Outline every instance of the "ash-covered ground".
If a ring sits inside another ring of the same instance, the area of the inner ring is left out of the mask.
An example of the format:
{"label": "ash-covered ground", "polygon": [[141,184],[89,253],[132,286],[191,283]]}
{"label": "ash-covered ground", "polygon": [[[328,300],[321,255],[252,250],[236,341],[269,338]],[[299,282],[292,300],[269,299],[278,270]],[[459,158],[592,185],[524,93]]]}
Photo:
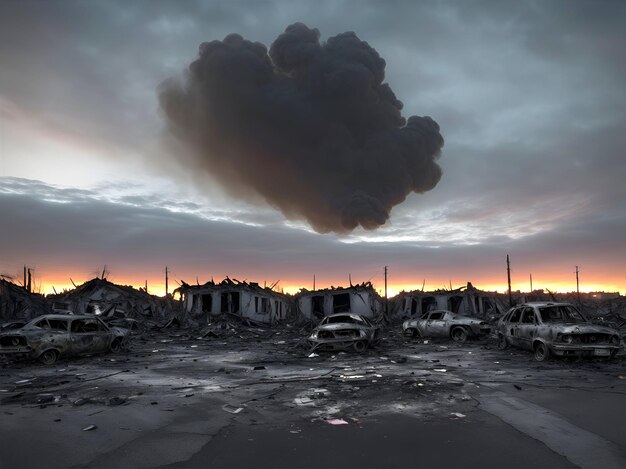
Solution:
{"label": "ash-covered ground", "polygon": [[406,340],[399,329],[386,330],[382,343],[364,353],[310,353],[305,342],[307,331],[293,327],[258,329],[238,325],[201,338],[202,333],[179,329],[136,335],[128,350],[121,353],[64,360],[50,367],[30,362],[3,362],[0,372],[0,468],[42,467],[51,468],[349,467],[571,467],[626,468],[626,369],[623,354],[612,360],[554,360],[537,364],[530,353],[516,350],[499,351],[489,339],[458,344],[450,341]]}

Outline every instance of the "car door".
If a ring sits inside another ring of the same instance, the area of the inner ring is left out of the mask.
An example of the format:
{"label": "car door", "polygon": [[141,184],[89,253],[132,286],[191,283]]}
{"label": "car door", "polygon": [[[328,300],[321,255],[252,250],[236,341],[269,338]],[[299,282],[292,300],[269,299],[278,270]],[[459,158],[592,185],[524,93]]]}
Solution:
{"label": "car door", "polygon": [[48,321],[50,329],[50,344],[62,354],[67,353],[71,348],[71,344],[67,319],[51,318]]}
{"label": "car door", "polygon": [[509,316],[508,320],[505,325],[505,335],[509,344],[519,347],[520,343],[518,337],[519,332],[518,330],[521,313],[523,308],[515,308]]}
{"label": "car door", "polygon": [[73,319],[71,327],[72,354],[87,354],[103,352],[108,348],[109,331],[105,327],[96,317],[92,318],[85,318]]}
{"label": "car door", "polygon": [[534,308],[530,307],[524,307],[522,310],[519,324],[516,328],[516,338],[520,347],[530,350],[532,350],[532,344],[537,332],[537,320],[535,314]]}
{"label": "car door", "polygon": [[447,336],[446,327],[445,314],[441,311],[436,311],[430,313],[425,325],[425,329],[426,335],[433,337],[442,336]]}

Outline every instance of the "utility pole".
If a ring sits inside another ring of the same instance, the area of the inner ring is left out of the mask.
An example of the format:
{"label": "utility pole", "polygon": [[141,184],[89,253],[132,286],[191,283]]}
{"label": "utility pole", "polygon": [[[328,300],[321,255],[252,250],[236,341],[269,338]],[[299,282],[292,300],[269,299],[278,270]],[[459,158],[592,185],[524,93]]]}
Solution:
{"label": "utility pole", "polygon": [[313,278],[313,291],[317,290],[316,289],[316,277],[314,273]]}
{"label": "utility pole", "polygon": [[23,286],[26,290],[27,286],[27,269],[26,265],[24,265],[23,270]]}
{"label": "utility pole", "polygon": [[530,291],[531,293],[535,290],[533,290],[532,273],[531,272],[530,275]]}
{"label": "utility pole", "polygon": [[384,268],[384,284],[385,304],[385,315],[389,314],[388,313],[388,290],[387,286],[388,278],[388,268],[386,265]]}
{"label": "utility pole", "polygon": [[508,287],[509,303],[512,308],[513,305],[512,294],[511,285],[510,264],[510,259],[508,253],[507,256],[506,260],[507,264],[507,269]]}
{"label": "utility pole", "polygon": [[581,302],[580,298],[579,283],[579,267],[577,266],[575,266],[576,283],[576,287],[577,295],[579,305],[580,307]]}
{"label": "utility pole", "polygon": [[452,291],[452,287],[451,280],[449,280],[449,283],[450,291]]}
{"label": "utility pole", "polygon": [[32,269],[28,268],[28,276],[27,291],[30,292],[32,291],[32,281],[31,270]]}
{"label": "utility pole", "polygon": [[145,292],[148,293],[148,283],[146,278],[145,283]]}
{"label": "utility pole", "polygon": [[349,273],[349,285],[352,286],[351,275],[351,273]]}
{"label": "utility pole", "polygon": [[167,297],[169,292],[168,287],[168,268],[166,265],[165,270],[165,291],[166,295],[165,296]]}

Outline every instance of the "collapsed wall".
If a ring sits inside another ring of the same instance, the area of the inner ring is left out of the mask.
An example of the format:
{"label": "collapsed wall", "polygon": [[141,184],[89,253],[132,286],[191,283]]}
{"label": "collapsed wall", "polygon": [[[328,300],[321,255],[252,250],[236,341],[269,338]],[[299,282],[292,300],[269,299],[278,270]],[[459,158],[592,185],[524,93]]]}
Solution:
{"label": "collapsed wall", "polygon": [[136,289],[132,286],[118,285],[101,278],[95,278],[88,281],[72,290],[55,295],[48,295],[47,299],[54,311],[69,311],[75,314],[96,314],[105,318],[129,318],[141,321],[145,320],[160,321],[170,319],[179,312],[178,302],[169,297],[165,298],[154,296],[141,289]]}
{"label": "collapsed wall", "polygon": [[439,290],[426,292],[419,290],[407,292],[402,292],[393,298],[390,310],[392,320],[402,320],[413,317],[418,317],[429,311],[438,310],[447,310],[460,315],[488,319],[499,316],[509,309],[508,304],[496,292],[486,292],[475,288],[469,281],[466,286],[451,290]]}

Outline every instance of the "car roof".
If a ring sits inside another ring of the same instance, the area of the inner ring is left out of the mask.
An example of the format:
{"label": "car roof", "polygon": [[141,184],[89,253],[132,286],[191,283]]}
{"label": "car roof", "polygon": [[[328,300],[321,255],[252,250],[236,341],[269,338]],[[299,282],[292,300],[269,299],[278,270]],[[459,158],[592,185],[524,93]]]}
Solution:
{"label": "car roof", "polygon": [[516,306],[532,306],[536,307],[549,306],[574,306],[570,303],[564,302],[526,302]]}
{"label": "car roof", "polygon": [[326,318],[329,318],[343,316],[349,316],[353,318],[360,319],[364,318],[362,317],[364,316],[353,313],[334,313],[336,314],[327,315]]}
{"label": "car roof", "polygon": [[47,314],[45,315],[39,316],[32,319],[31,321],[39,320],[44,318],[49,319],[63,320],[63,319],[67,320],[82,319],[92,319],[97,317],[93,315],[88,315],[84,314],[80,315],[58,314]]}

